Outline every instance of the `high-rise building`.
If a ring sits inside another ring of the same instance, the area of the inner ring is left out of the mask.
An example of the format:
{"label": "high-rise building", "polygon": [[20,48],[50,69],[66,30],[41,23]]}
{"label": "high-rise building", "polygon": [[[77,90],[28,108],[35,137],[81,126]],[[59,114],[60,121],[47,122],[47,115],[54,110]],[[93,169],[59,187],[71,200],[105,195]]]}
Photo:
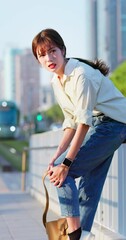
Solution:
{"label": "high-rise building", "polygon": [[15,101],[18,105],[21,111],[22,115],[32,114],[30,113],[34,111],[39,107],[40,87],[40,70],[39,66],[32,53],[30,49],[20,50],[22,49],[8,48],[10,49],[6,49],[4,61],[4,97],[6,100],[10,100]]}
{"label": "high-rise building", "polygon": [[21,54],[23,52],[19,49],[13,48],[8,48],[5,50],[4,61],[4,66],[3,64],[4,72],[4,83],[3,81],[4,87],[4,98],[7,100],[11,100],[15,101],[16,92],[16,88],[14,87],[16,87],[15,83],[16,83],[15,73],[16,67],[16,56]]}
{"label": "high-rise building", "polygon": [[84,30],[83,34],[84,44],[83,58],[92,59],[96,59],[97,57],[97,4],[96,0],[84,0],[84,6],[85,6],[83,10],[84,18]]}
{"label": "high-rise building", "polygon": [[16,95],[16,99],[18,103],[19,101],[20,108],[22,112],[23,115],[27,115],[37,111],[38,106],[39,108],[40,102],[40,70],[39,66],[32,53],[30,49],[25,49],[20,56],[17,57],[16,62],[17,65],[16,70]]}
{"label": "high-rise building", "polygon": [[118,62],[118,50],[117,52],[118,46],[118,29],[119,25],[117,12],[118,6],[119,8],[117,0],[110,0],[112,1],[106,0],[97,0],[97,16],[98,22],[97,20],[98,26],[98,33],[97,37],[98,41],[98,53],[97,51],[98,58],[101,58],[107,62],[110,67],[111,71],[112,70],[117,66]]}
{"label": "high-rise building", "polygon": [[4,89],[3,78],[3,64],[1,60],[0,62],[0,81],[1,85],[0,90],[0,99],[3,99],[4,98],[4,94],[2,93],[4,93]]}
{"label": "high-rise building", "polygon": [[84,13],[85,19],[84,23],[85,35],[84,34],[85,42],[85,53],[84,57],[86,58],[93,59],[99,58],[97,59],[102,59],[110,66],[110,70],[114,70],[120,62],[126,59],[126,43],[125,45],[126,39],[126,1],[124,0],[87,0],[89,1],[84,0],[85,6]]}
{"label": "high-rise building", "polygon": [[54,93],[51,85],[47,84],[49,85],[41,86],[40,103],[41,101],[40,110],[46,110],[50,108],[51,106],[57,102],[54,96]]}
{"label": "high-rise building", "polygon": [[98,55],[97,53],[98,58],[101,58],[105,60],[109,65],[111,70],[115,69],[119,63],[126,59],[126,43],[125,45],[126,39],[126,1],[124,0],[110,0],[112,1],[106,0],[97,0],[97,17],[98,29],[97,33],[98,33],[97,37],[98,41]]}
{"label": "high-rise building", "polygon": [[126,1],[124,0],[119,0],[121,1],[117,0],[120,2],[120,9],[121,15],[120,13],[121,17],[121,52],[122,54],[121,53],[122,59],[120,60],[122,60],[126,59]]}

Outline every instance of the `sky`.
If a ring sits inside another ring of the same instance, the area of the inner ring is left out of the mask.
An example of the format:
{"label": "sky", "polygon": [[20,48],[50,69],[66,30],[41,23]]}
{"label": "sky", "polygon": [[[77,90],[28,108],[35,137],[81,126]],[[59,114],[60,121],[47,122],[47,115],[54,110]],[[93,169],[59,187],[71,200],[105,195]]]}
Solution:
{"label": "sky", "polygon": [[76,56],[81,57],[83,56],[84,42],[84,33],[83,29],[84,17],[84,0],[50,0],[12,0],[10,1],[6,0],[1,1],[0,12],[0,61],[3,57],[5,48],[8,46],[20,48],[31,48],[32,39],[33,39],[35,35],[43,29],[48,28],[52,28],[58,31],[63,38],[67,48],[67,56]]}

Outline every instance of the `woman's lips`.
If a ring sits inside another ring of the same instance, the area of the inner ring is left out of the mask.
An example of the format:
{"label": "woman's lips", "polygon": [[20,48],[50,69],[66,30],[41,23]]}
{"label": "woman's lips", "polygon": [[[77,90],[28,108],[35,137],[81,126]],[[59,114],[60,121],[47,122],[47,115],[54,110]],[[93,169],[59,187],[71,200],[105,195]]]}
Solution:
{"label": "woman's lips", "polygon": [[53,63],[47,66],[50,67],[48,68],[54,69],[56,66],[57,65]]}

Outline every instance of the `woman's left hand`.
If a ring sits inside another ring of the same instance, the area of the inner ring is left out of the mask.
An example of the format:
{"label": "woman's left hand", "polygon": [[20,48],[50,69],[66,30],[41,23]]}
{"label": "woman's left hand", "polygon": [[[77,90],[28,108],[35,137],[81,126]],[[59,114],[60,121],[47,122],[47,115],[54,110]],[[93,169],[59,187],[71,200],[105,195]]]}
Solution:
{"label": "woman's left hand", "polygon": [[48,171],[49,178],[51,183],[54,183],[54,186],[61,187],[63,183],[67,176],[69,169],[69,168],[60,164],[60,165],[53,167]]}

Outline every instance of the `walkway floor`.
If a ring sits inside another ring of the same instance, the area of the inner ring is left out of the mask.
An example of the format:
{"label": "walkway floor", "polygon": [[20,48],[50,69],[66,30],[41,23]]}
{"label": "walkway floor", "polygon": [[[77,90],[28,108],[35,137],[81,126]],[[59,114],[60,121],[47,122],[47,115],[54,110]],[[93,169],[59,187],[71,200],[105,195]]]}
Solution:
{"label": "walkway floor", "polygon": [[[40,202],[39,202],[33,198],[31,196],[28,192],[22,193],[19,188],[20,183],[19,178],[20,174],[14,173],[0,173],[0,240],[47,240],[47,236],[41,220],[41,219],[43,208]],[[50,214],[54,215],[56,214],[52,213]]]}
{"label": "walkway floor", "polygon": [[[4,173],[0,172],[0,240],[46,240],[48,239],[46,233],[46,232],[41,220],[42,216],[43,208],[42,204],[32,197],[29,193],[28,186],[27,187],[27,192],[21,192],[21,176],[20,174],[15,172],[11,173]],[[105,228],[105,233],[104,231],[100,232],[98,227],[98,231],[94,233],[97,234],[97,240],[118,240],[124,239],[124,238],[117,237],[116,233],[115,236],[111,233],[107,233]],[[56,217],[55,213],[49,211],[49,214],[48,219],[55,219]]]}

